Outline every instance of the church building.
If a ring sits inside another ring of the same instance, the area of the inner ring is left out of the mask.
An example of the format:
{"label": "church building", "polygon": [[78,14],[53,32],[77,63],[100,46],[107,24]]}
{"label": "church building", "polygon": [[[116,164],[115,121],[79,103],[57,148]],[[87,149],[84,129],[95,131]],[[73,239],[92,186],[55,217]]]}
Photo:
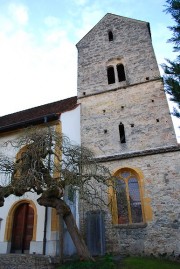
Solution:
{"label": "church building", "polygon": [[[49,122],[72,140],[85,146],[94,152],[96,161],[109,168],[115,179],[115,189],[109,188],[104,194],[103,200],[109,200],[109,207],[99,210],[85,208],[81,202],[76,199],[70,206],[92,254],[96,255],[110,253],[169,256],[178,257],[180,253],[179,229],[180,225],[179,197],[180,183],[180,164],[179,159],[180,147],[177,142],[169,109],[152,44],[150,28],[149,23],[108,13],[78,42],[78,75],[77,96],[38,107],[0,117],[0,144],[17,136],[21,129],[28,126],[41,124]],[[22,197],[16,197],[12,195],[6,199],[4,206],[0,208],[0,253],[32,253],[43,254],[43,239],[45,210],[37,204],[35,195],[28,193]],[[53,209],[48,208],[47,237],[46,254],[56,256],[58,249],[58,231],[56,215]],[[66,234],[65,253],[71,256],[75,251],[74,246]],[[9,154],[15,158],[17,153],[9,149]],[[18,222],[29,223],[29,231],[26,225],[19,225]],[[23,239],[17,238],[19,233],[23,234]]]}

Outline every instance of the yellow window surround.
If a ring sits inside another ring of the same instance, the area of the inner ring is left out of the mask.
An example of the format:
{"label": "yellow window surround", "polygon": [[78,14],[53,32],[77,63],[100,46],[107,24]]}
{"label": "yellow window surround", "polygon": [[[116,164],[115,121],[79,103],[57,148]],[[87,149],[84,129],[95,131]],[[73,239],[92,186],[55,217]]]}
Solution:
{"label": "yellow window surround", "polygon": [[[151,200],[150,198],[146,198],[144,194],[144,178],[143,174],[140,169],[132,167],[123,167],[114,172],[114,176],[115,180],[123,180],[125,183],[125,190],[127,202],[127,206],[128,216],[129,223],[126,223],[126,225],[132,225],[137,223],[133,223],[131,210],[131,206],[130,199],[128,182],[130,178],[134,176],[137,180],[139,188],[140,201],[141,205],[142,215],[143,222],[140,223],[145,223],[148,221],[152,220],[152,210],[150,204]],[[113,182],[111,186],[109,188],[109,200],[110,208],[112,216],[112,223],[115,224],[121,225],[123,224],[118,224],[118,214],[117,197],[115,187],[115,182]],[[122,174],[126,172],[130,174],[125,177],[122,177]]]}

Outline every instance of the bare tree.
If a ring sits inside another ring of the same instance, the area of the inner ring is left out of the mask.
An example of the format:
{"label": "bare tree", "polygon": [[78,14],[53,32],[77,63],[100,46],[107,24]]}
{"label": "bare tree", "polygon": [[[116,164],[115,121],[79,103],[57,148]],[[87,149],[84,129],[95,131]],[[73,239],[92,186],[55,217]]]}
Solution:
{"label": "bare tree", "polygon": [[[34,192],[42,195],[36,201],[43,206],[55,208],[60,217],[65,223],[77,250],[78,255],[83,259],[91,259],[90,254],[77,227],[72,213],[69,207],[63,199],[64,191],[66,186],[76,188],[80,194],[80,198],[87,203],[99,205],[99,200],[107,205],[100,193],[104,185],[106,190],[109,183],[110,174],[108,169],[96,162],[91,151],[86,148],[74,144],[66,137],[56,132],[53,127],[48,127],[44,128],[29,128],[20,136],[16,140],[8,141],[3,145],[4,147],[11,146],[19,151],[15,159],[9,158],[5,154],[0,153],[0,168],[1,182],[5,182],[0,188],[0,206],[3,206],[5,198],[12,194],[17,196],[21,196],[26,192]],[[62,241],[62,233],[59,240]]]}

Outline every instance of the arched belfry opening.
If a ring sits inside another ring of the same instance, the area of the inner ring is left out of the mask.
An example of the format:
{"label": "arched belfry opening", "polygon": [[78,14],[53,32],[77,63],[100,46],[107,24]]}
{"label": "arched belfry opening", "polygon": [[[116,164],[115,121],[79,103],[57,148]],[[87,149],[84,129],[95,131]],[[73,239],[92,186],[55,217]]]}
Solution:
{"label": "arched belfry opening", "polygon": [[115,83],[115,78],[114,67],[113,66],[109,66],[107,69],[108,84],[112,84]]}
{"label": "arched belfry opening", "polygon": [[124,68],[123,64],[118,64],[117,66],[117,70],[118,78],[119,82],[124,81],[126,80]]}
{"label": "arched belfry opening", "polygon": [[107,72],[108,84],[114,84],[118,85],[118,83],[124,82],[126,81],[125,68],[123,63],[122,62],[122,58],[115,58],[113,59],[109,59],[106,63],[107,68]]}

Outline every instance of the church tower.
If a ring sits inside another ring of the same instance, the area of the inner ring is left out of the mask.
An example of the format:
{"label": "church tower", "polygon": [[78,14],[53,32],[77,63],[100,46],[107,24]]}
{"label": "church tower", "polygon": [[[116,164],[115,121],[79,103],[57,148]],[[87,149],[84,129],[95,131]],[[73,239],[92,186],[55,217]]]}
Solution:
{"label": "church tower", "polygon": [[81,121],[82,135],[82,142],[86,145],[91,145],[97,156],[105,156],[123,153],[128,153],[141,150],[154,149],[158,147],[169,146],[177,144],[164,90],[153,49],[149,24],[145,22],[114,15],[108,14],[77,44],[78,52],[78,97],[82,107]]}
{"label": "church tower", "polygon": [[[88,147],[95,153],[97,160],[108,166],[113,174],[119,178],[118,188],[112,199],[110,214],[107,218],[110,224],[106,220],[106,251],[133,253],[178,253],[176,229],[170,230],[177,218],[177,201],[171,192],[167,194],[167,188],[173,189],[177,181],[180,169],[177,155],[179,151],[169,110],[153,48],[149,23],[107,13],[98,24],[77,43],[78,55],[78,99],[81,106],[81,144]],[[125,206],[117,192],[121,187],[125,189],[125,195],[127,199]],[[171,243],[167,243],[167,234],[171,234],[172,239]],[[167,195],[170,202],[172,206],[168,206]],[[161,226],[164,232],[158,232]],[[169,227],[164,223],[168,223]]]}

